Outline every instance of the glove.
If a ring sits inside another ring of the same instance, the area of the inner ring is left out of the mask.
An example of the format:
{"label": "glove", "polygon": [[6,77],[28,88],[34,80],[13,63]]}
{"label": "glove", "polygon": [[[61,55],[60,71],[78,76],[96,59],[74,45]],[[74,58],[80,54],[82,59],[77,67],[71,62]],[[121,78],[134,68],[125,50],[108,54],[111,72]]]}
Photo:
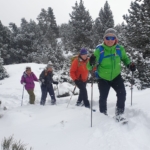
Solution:
{"label": "glove", "polygon": [[134,72],[136,69],[136,67],[134,63],[130,63],[127,67],[132,71]]}
{"label": "glove", "polygon": [[25,87],[26,83],[25,82],[22,83]]}
{"label": "glove", "polygon": [[96,57],[92,54],[89,60],[90,65],[93,66],[96,64]]}
{"label": "glove", "polygon": [[76,80],[74,81],[77,86],[82,82],[80,80]]}
{"label": "glove", "polygon": [[53,85],[54,84],[58,85],[58,82],[57,81],[53,81]]}
{"label": "glove", "polygon": [[41,87],[42,83],[39,79],[38,81]]}
{"label": "glove", "polygon": [[43,84],[45,80],[43,79],[41,81]]}

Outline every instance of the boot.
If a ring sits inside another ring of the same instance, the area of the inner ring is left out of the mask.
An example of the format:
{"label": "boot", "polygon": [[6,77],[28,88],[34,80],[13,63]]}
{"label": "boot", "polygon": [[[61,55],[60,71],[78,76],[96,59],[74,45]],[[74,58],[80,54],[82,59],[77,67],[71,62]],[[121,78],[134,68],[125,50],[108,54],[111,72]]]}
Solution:
{"label": "boot", "polygon": [[56,100],[52,99],[51,101],[51,105],[55,105],[56,104]]}
{"label": "boot", "polygon": [[45,103],[45,102],[41,100],[40,103],[40,105],[43,105],[44,107]]}
{"label": "boot", "polygon": [[102,113],[107,116],[108,116],[107,111],[107,110]]}
{"label": "boot", "polygon": [[115,111],[115,117],[116,121],[120,122],[121,121],[125,121],[126,119],[124,115],[124,109],[116,108]]}
{"label": "boot", "polygon": [[82,102],[77,101],[76,106],[84,106],[84,103]]}

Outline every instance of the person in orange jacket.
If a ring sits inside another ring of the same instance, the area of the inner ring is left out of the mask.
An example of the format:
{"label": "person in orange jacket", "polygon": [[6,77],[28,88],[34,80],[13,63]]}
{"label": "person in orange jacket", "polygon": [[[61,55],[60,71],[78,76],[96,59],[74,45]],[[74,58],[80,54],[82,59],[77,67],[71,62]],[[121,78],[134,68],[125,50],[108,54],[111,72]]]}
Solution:
{"label": "person in orange jacket", "polygon": [[85,107],[90,108],[90,104],[89,104],[87,92],[86,85],[88,77],[88,75],[89,71],[87,70],[86,65],[89,60],[87,57],[87,50],[84,48],[83,47],[80,51],[80,54],[73,60],[70,70],[70,75],[73,80],[78,88],[79,88],[79,94],[78,99],[76,105],[76,106],[80,106],[82,101],[83,100]]}

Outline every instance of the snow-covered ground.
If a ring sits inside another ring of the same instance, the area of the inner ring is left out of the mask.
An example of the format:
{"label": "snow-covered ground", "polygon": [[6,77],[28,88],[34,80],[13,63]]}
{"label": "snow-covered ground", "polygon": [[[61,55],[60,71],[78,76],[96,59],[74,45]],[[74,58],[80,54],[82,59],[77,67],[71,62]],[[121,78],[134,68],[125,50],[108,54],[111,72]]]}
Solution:
{"label": "snow-covered ground", "polygon": [[[112,118],[114,115],[115,106],[116,102],[116,96],[115,92],[111,88],[108,100],[108,113],[110,117],[105,116],[99,113],[98,103],[99,95],[97,84],[94,84],[94,98],[93,106],[97,111],[92,113],[93,115],[93,125],[91,128],[91,111],[87,108],[75,106],[76,101],[78,96],[73,96],[67,109],[67,107],[70,97],[57,98],[57,105],[53,106],[50,105],[50,99],[49,94],[47,98],[47,102],[45,106],[39,106],[41,92],[39,83],[35,83],[36,104],[32,105],[28,104],[28,94],[24,90],[23,105],[21,108],[21,104],[23,87],[20,83],[21,76],[26,66],[31,66],[33,71],[38,77],[45,65],[41,64],[29,63],[31,64],[25,64],[9,65],[5,67],[8,72],[10,77],[0,81],[0,100],[2,101],[2,105],[0,109],[0,114],[3,114],[3,116],[0,120],[0,143],[4,137],[8,137],[14,134],[14,139],[18,141],[20,140],[24,143],[27,144],[27,148],[31,147],[35,150],[150,150],[150,88],[139,92],[134,86],[133,93],[133,103],[131,107],[131,91],[129,87],[126,88],[127,92],[126,109],[125,114],[129,121],[125,126],[115,122]],[[63,93],[63,92],[68,90],[72,90],[74,88],[70,84],[64,83],[59,85],[59,93]],[[91,99],[91,87],[89,83],[87,86],[89,99]],[[6,111],[2,110],[5,105],[8,109]],[[57,95],[57,88],[55,87],[56,91]]]}

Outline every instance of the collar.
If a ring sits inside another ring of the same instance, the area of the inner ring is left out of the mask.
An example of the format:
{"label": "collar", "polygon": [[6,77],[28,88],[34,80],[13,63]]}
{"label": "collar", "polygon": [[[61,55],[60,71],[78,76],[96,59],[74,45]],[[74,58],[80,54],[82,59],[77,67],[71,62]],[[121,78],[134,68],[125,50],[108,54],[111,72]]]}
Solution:
{"label": "collar", "polygon": [[78,60],[79,58],[79,62],[80,61],[86,62],[88,58],[85,59],[85,60],[79,55]]}

